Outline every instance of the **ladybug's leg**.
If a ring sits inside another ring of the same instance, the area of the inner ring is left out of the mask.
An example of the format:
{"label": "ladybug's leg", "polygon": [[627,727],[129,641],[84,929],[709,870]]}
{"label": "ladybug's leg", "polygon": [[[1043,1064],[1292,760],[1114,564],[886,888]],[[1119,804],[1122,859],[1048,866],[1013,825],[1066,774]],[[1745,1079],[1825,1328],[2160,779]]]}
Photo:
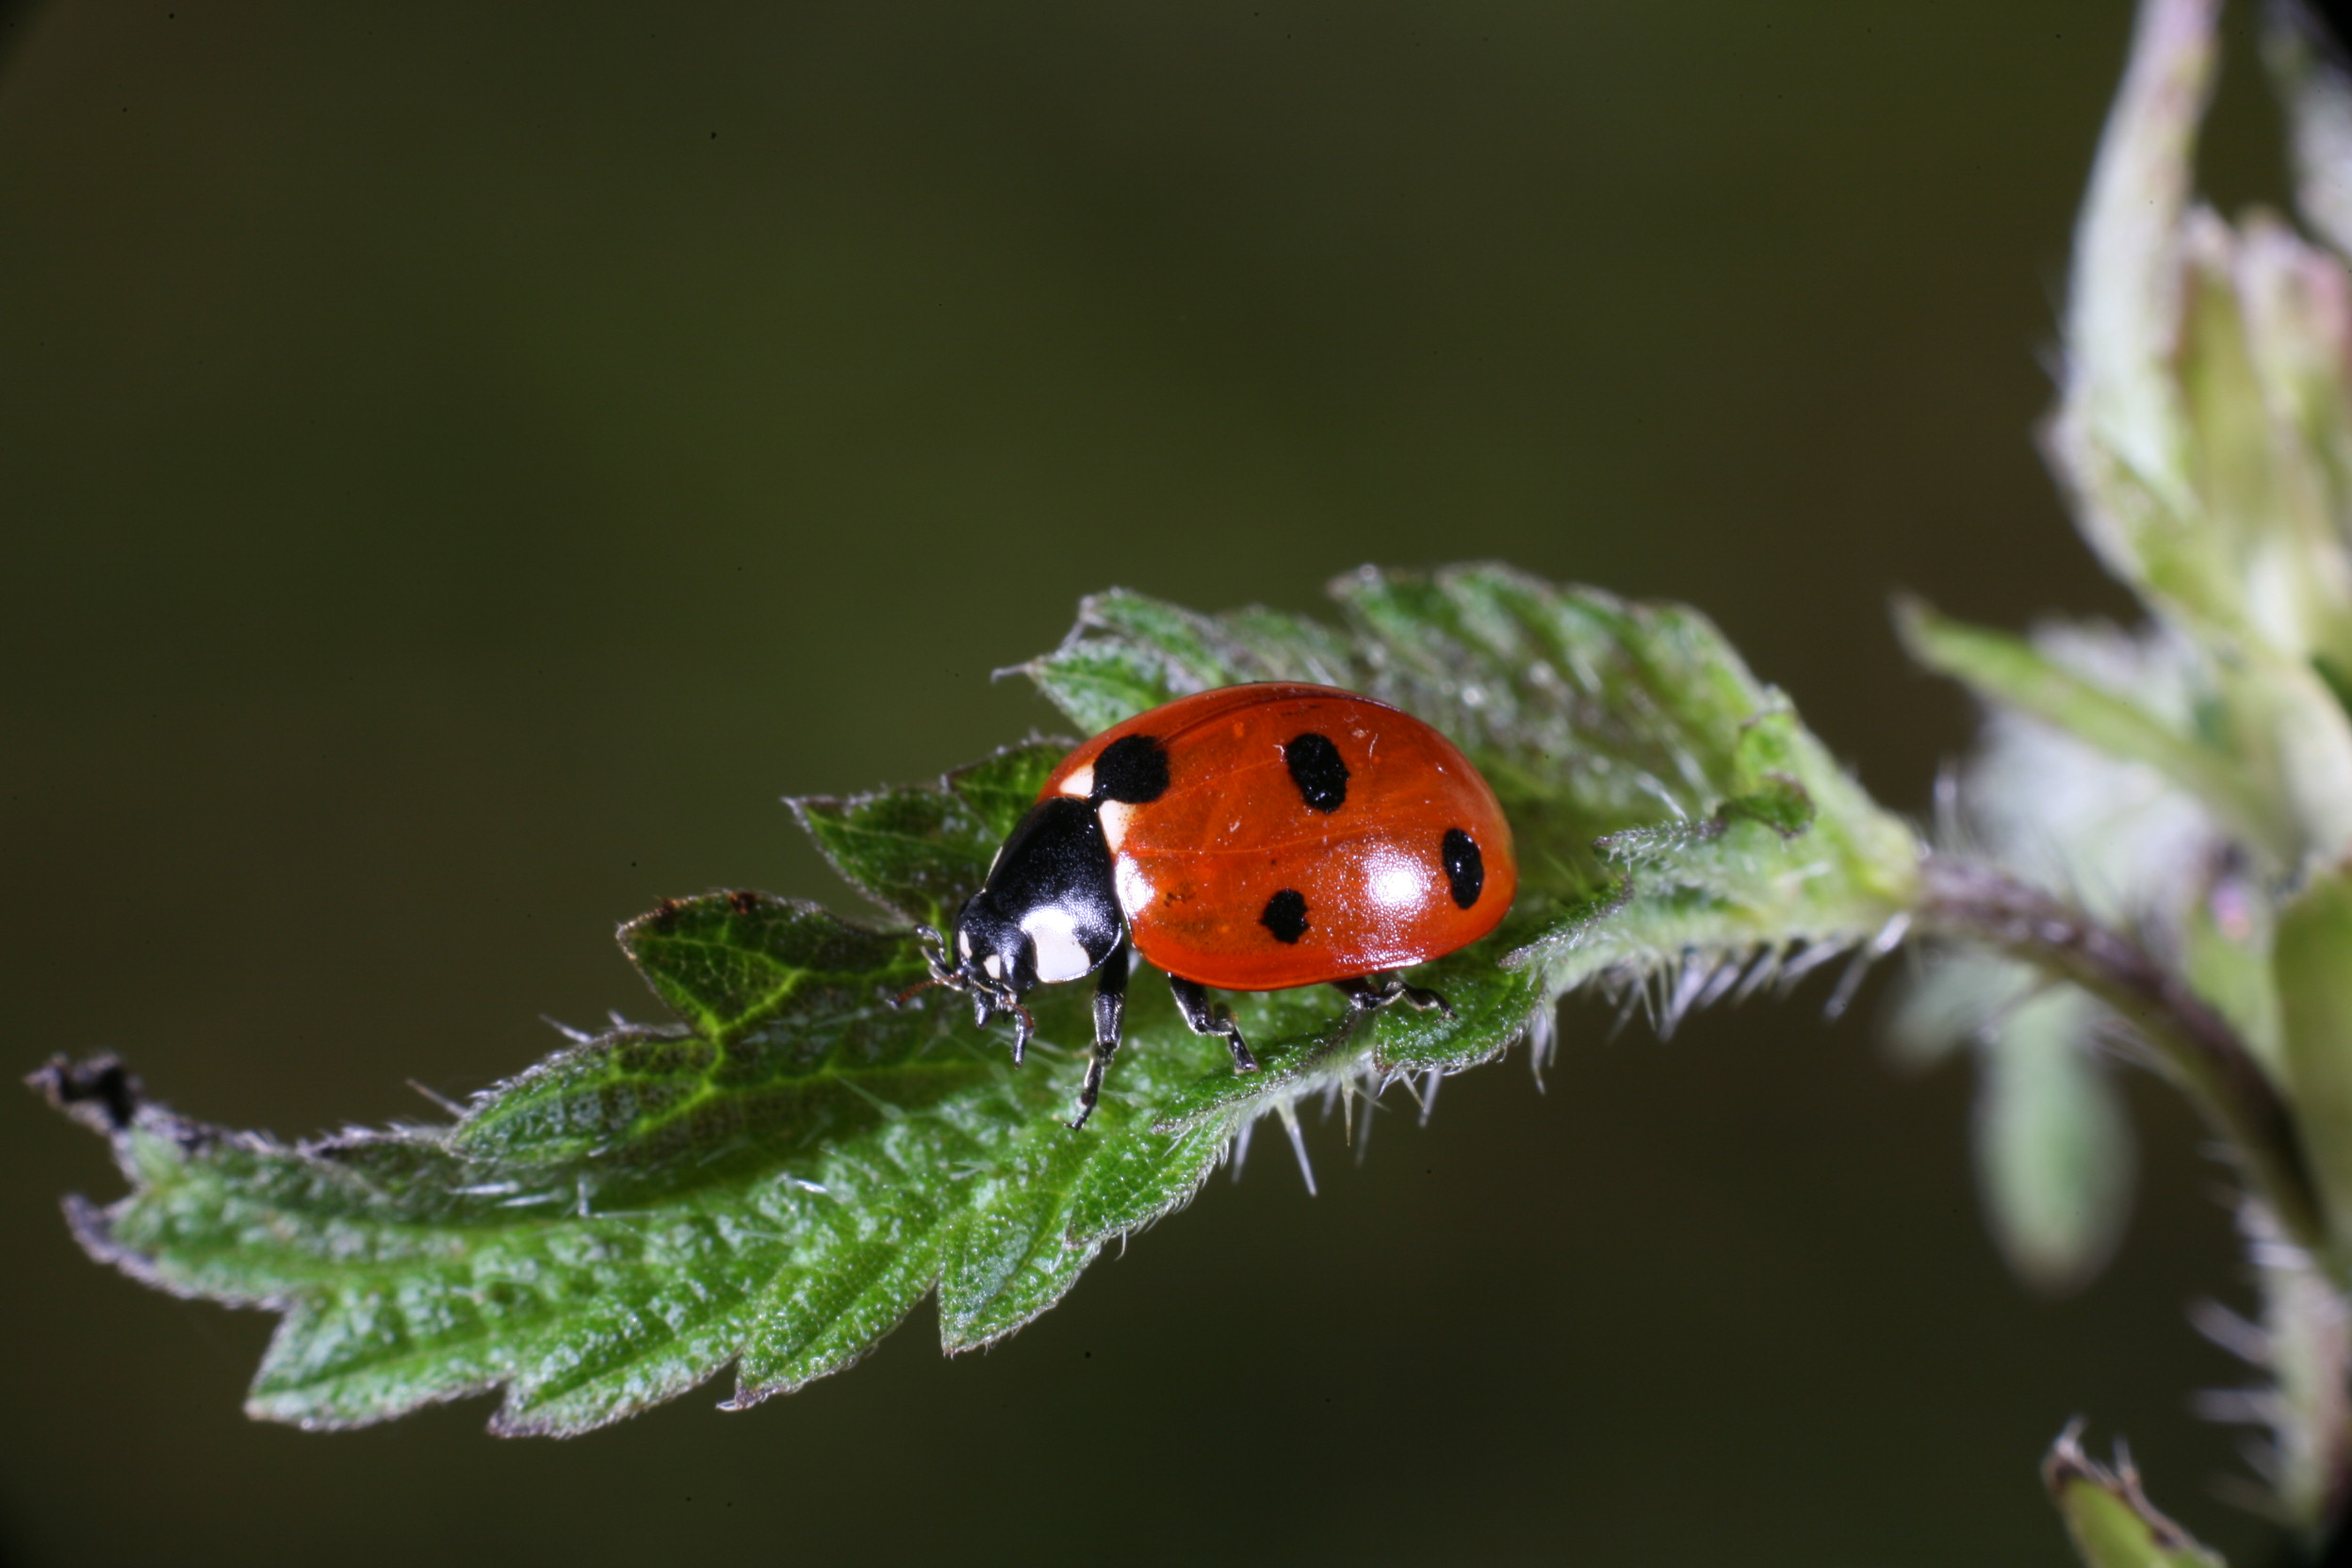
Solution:
{"label": "ladybug's leg", "polygon": [[1205,988],[1198,983],[1170,974],[1168,978],[1172,993],[1185,1022],[1196,1035],[1221,1036],[1229,1047],[1237,1071],[1250,1072],[1258,1070],[1258,1064],[1246,1043],[1235,1022],[1223,1007],[1211,1007]]}
{"label": "ladybug's leg", "polygon": [[1417,1010],[1438,1010],[1449,1019],[1455,1016],[1452,1007],[1440,993],[1407,984],[1393,972],[1334,982],[1334,988],[1349,998],[1352,1006],[1359,1012],[1367,1012],[1401,1000]]}
{"label": "ladybug's leg", "polygon": [[1108,1063],[1121,1043],[1123,1027],[1124,995],[1130,970],[1130,950],[1124,937],[1100,969],[1094,1003],[1095,1036],[1092,1054],[1083,1082],[1076,1118],[1068,1124],[1072,1131],[1083,1129],[1096,1107]]}

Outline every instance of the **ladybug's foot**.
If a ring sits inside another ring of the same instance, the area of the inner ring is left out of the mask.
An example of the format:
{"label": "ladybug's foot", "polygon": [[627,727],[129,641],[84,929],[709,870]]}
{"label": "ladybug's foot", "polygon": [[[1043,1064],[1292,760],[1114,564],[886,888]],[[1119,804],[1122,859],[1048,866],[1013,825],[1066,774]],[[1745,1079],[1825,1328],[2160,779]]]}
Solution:
{"label": "ladybug's foot", "polygon": [[1186,1024],[1196,1035],[1223,1037],[1228,1046],[1237,1072],[1256,1072],[1260,1066],[1243,1037],[1239,1028],[1226,1009],[1210,1005],[1205,988],[1199,983],[1169,975],[1170,989]]}
{"label": "ladybug's foot", "polygon": [[1419,1011],[1437,1010],[1450,1020],[1456,1015],[1450,1004],[1439,992],[1407,984],[1393,972],[1373,975],[1334,982],[1334,987],[1348,998],[1352,1007],[1360,1013],[1369,1012],[1400,1001]]}
{"label": "ladybug's foot", "polygon": [[955,977],[956,966],[950,961],[946,940],[938,929],[926,924],[919,924],[915,928],[919,948],[933,981],[943,984],[949,983]]}
{"label": "ladybug's foot", "polygon": [[1406,985],[1400,988],[1399,996],[1409,1006],[1421,1011],[1436,1010],[1449,1021],[1456,1017],[1455,1010],[1441,993],[1422,988]]}
{"label": "ladybug's foot", "polygon": [[1076,1118],[1067,1124],[1073,1131],[1083,1130],[1096,1107],[1108,1064],[1121,1043],[1123,1032],[1124,992],[1130,968],[1130,953],[1123,939],[1099,970],[1093,1006],[1095,1031],[1093,1048],[1080,1094]]}
{"label": "ladybug's foot", "polygon": [[1078,1100],[1077,1114],[1067,1125],[1073,1132],[1083,1130],[1096,1109],[1107,1065],[1118,1045],[1117,1039],[1107,1043],[1098,1040],[1086,1070]]}

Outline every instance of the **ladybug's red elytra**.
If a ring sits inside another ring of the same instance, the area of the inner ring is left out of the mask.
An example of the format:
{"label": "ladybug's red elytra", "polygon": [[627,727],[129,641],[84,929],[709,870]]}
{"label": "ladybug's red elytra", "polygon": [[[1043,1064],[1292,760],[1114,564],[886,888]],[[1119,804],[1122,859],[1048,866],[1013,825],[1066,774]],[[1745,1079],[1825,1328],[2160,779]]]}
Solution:
{"label": "ladybug's red elytra", "polygon": [[1451,1011],[1437,993],[1407,985],[1393,972],[1445,956],[1488,934],[1507,913],[1517,887],[1511,829],[1492,791],[1460,750],[1431,727],[1386,704],[1332,687],[1263,682],[1216,689],[1165,704],[1106,730],[1066,757],[998,853],[983,888],[962,906],[950,939],[922,931],[932,981],[971,995],[980,1023],[998,1011],[1015,1017],[1017,1064],[1035,1027],[1020,999],[1033,987],[1097,974],[1094,1046],[1071,1127],[1082,1128],[1096,1105],[1106,1065],[1119,1045],[1131,949],[1167,973],[1181,1013],[1195,1033],[1223,1037],[1240,1071],[1258,1066],[1229,1013],[1209,1004],[1206,988],[1262,991],[1331,982],[1361,1010],[1397,1002]]}

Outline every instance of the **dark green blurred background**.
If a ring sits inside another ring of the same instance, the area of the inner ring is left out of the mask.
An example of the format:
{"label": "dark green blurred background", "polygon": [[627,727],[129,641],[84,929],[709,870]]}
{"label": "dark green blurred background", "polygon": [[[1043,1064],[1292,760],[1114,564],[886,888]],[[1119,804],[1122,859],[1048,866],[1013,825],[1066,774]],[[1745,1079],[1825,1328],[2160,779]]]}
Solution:
{"label": "dark green blurred background", "polygon": [[[1766,5],[273,6],[52,4],[0,15],[0,930],[8,1067],[112,1046],[185,1111],[289,1135],[430,1112],[403,1080],[464,1093],[555,1045],[537,1019],[652,1009],[608,933],[657,897],[723,884],[833,896],[776,796],[930,776],[1053,716],[993,669],[1052,644],[1083,591],[1119,582],[1200,605],[1310,606],[1342,568],[1481,556],[1707,609],[1885,800],[1914,809],[1970,727],[1964,701],[1903,664],[1884,611],[1898,585],[1983,618],[2127,607],[2073,542],[2030,446],[2073,208],[2127,37],[2123,0]],[[155,1296],[83,1261],[57,1218],[57,1194],[121,1190],[98,1143],[21,1095],[0,1099],[0,1557],[12,1563],[1091,1561],[2061,1564],[2033,1466],[2070,1414],[2128,1432],[2163,1501],[2249,1563],[2267,1533],[2210,1495],[2230,1439],[2188,1418],[2187,1391],[2233,1376],[2182,1318],[2196,1295],[2245,1296],[2198,1131],[2161,1090],[2138,1085],[2150,1182],[2118,1269],[2074,1303],[2032,1301],[2001,1274],[1972,1209],[1963,1072],[1904,1082],[1880,1065],[1870,1013],[1825,1026],[1822,988],[1704,1019],[1668,1045],[1573,1005],[1546,1095],[1518,1058],[1450,1084],[1432,1126],[1388,1115],[1360,1168],[1326,1127],[1315,1200],[1274,1146],[992,1354],[943,1363],[926,1307],[866,1366],[744,1416],[713,1412],[715,1390],[570,1445],[486,1438],[481,1401],[351,1436],[302,1436],[237,1413],[269,1320]],[[2234,202],[2276,186],[2275,124],[2241,38],[2225,84],[2208,184]]]}

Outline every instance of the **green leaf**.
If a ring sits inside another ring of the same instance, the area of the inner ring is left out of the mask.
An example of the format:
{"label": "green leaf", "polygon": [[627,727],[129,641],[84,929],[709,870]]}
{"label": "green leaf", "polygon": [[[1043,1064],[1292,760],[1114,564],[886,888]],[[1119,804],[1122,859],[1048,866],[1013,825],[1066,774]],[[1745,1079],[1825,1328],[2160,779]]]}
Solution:
{"label": "green leaf", "polygon": [[2080,1556],[2090,1568],[2226,1568],[2225,1560],[2155,1509],[2145,1494],[2136,1470],[2126,1458],[2112,1470],[2090,1460],[2080,1446],[2078,1425],[2064,1432],[2044,1462],[2042,1476]]}
{"label": "green leaf", "polygon": [[2126,581],[2163,590],[2179,581],[2194,589],[2202,540],[2189,519],[2193,506],[2180,394],[2171,370],[2181,293],[2179,232],[2191,196],[2190,155],[2214,74],[2213,0],[2175,0],[2142,8],[2125,78],[2105,128],[2076,234],[2066,320],[2066,368],[2063,401],[2049,433],[2053,458],[2077,495],[2079,525],[2110,569]]}
{"label": "green leaf", "polygon": [[2342,1295],[2311,1250],[2288,1243],[2268,1209],[2251,1200],[2240,1204],[2239,1222],[2262,1303],[2259,1325],[2210,1299],[2192,1309],[2197,1327],[2217,1345],[2245,1360],[2262,1376],[2253,1386],[2205,1390],[2195,1399],[2197,1413],[2210,1420],[2257,1429],[2241,1447],[2267,1484],[2258,1505],[2292,1528],[2306,1558],[2316,1562],[2339,1513],[2341,1480],[2352,1453],[2352,1386],[2344,1375],[2352,1361],[2352,1321]]}
{"label": "green leaf", "polygon": [[2352,670],[2352,564],[2343,544],[2352,518],[2352,289],[2342,261],[2260,216],[2236,230],[2190,200],[2190,155],[2213,73],[2215,7],[2211,0],[2167,0],[2144,6],[2124,86],[2108,124],[2077,238],[2066,323],[2066,383],[2047,441],[2087,541],[2160,617],[2196,641],[2216,675],[2231,730],[2252,739],[2262,791],[2293,808],[2261,843],[2292,825],[2288,873],[2352,852],[2352,723],[2329,684]]}
{"label": "green leaf", "polygon": [[2209,1002],[2228,1020],[2265,1071],[2276,1080],[2286,1074],[2274,953],[2276,914],[2271,891],[2248,866],[2221,855],[2189,884],[2193,898],[2181,919],[2179,943],[2182,974],[2196,993]]}
{"label": "green leaf", "polygon": [[1072,741],[1028,741],[947,776],[937,790],[882,790],[850,798],[797,797],[787,800],[807,831],[844,878],[878,905],[908,921],[942,929],[977,885],[972,867],[984,869]]}
{"label": "green leaf", "polygon": [[2077,988],[2060,984],[2017,1004],[1988,1032],[1983,1051],[1974,1133],[1978,1179],[1995,1240],[2015,1274],[2047,1295],[2063,1296],[2082,1288],[2106,1266],[2120,1238],[2134,1182],[2133,1145],[2119,1099],[2104,1067],[2091,1053],[2091,1038],[2105,1010]]}
{"label": "green leaf", "polygon": [[2352,658],[2352,590],[2333,525],[2344,517],[2336,463],[2344,434],[2314,412],[2341,413],[2346,321],[2343,266],[2261,218],[2238,231],[2190,200],[2190,157],[2213,74],[2215,8],[2209,0],[2170,0],[2144,7],[2125,82],[2104,136],[2077,237],[2066,324],[2066,374],[2049,445],[2074,493],[2081,528],[2110,567],[2156,607],[2237,652],[2305,670],[2315,656],[2344,668]]}
{"label": "green leaf", "polygon": [[2148,764],[2280,865],[2292,864],[2297,847],[2291,804],[2272,798],[2254,785],[2244,758],[2213,745],[2212,736],[2180,727],[2139,700],[2137,694],[2112,690],[2066,666],[2022,638],[1942,617],[1919,600],[1899,601],[1897,622],[1906,646],[1917,661],[1968,686],[1983,697],[2060,728],[2082,743],[2117,760]]}
{"label": "green leaf", "polygon": [[2352,255],[2352,76],[2337,59],[2325,24],[2302,0],[2276,0],[2264,8],[2263,54],[2287,111],[2298,207],[2307,221],[2344,254]]}
{"label": "green leaf", "polygon": [[[1668,1025],[1691,1002],[1882,937],[1913,898],[1917,842],[1904,825],[1876,808],[1801,724],[1780,692],[1756,681],[1710,622],[1683,607],[1634,605],[1594,589],[1556,589],[1504,567],[1471,565],[1419,579],[1364,569],[1332,585],[1356,636],[1353,651],[1327,635],[1285,641],[1298,623],[1262,612],[1200,617],[1124,592],[1090,597],[1064,647],[1027,667],[1042,687],[1085,723],[1106,724],[1168,697],[1230,679],[1322,679],[1365,691],[1425,717],[1462,743],[1496,789],[1519,836],[1524,904],[1542,918],[1517,927],[1510,964],[1541,967],[1548,992],[1592,978],[1658,983],[1657,1017]],[[1444,1031],[1381,1019],[1387,1036],[1415,1035],[1414,1061],[1446,1060],[1428,1037]],[[1464,1028],[1462,1061],[1499,1043]]]}
{"label": "green leaf", "polygon": [[1930,965],[1902,995],[1888,1032],[1896,1059],[1914,1067],[1929,1066],[1963,1044],[1974,1047],[1979,1086],[1972,1133],[1980,1196],[1994,1240],[2014,1274],[2047,1295],[2069,1295],[2097,1278],[2119,1241],[2134,1184],[2133,1145],[2118,1095],[2094,1048],[2097,1033],[2116,1027],[2111,1014],[2086,992],[2011,960],[1963,950]]}
{"label": "green leaf", "polygon": [[2273,951],[2286,1071],[2293,1100],[2298,1109],[2305,1148],[2339,1243],[2352,1237],[2352,877],[2340,866],[2313,879],[2280,912]]}
{"label": "green leaf", "polygon": [[699,1035],[723,1045],[784,1011],[802,988],[858,983],[902,961],[902,942],[848,925],[816,906],[744,892],[668,903],[622,927],[620,940],[657,994]]}
{"label": "green leaf", "polygon": [[2010,1010],[2050,983],[2031,967],[1966,949],[1922,964],[1909,985],[1899,991],[1887,1021],[1886,1043],[1891,1059],[1902,1068],[1916,1070],[1936,1067],[1962,1048],[1975,1043]]}
{"label": "green leaf", "polygon": [[[1889,930],[1914,889],[1916,842],[1870,802],[1701,616],[1472,566],[1424,579],[1361,572],[1338,585],[1347,630],[1253,609],[1210,617],[1121,592],[1090,598],[1070,641],[1028,668],[1077,724],[1094,728],[1185,691],[1248,678],[1310,678],[1375,692],[1454,734],[1499,789],[1519,837],[1522,896],[1494,937],[1414,972],[1449,999],[1452,1014],[1394,1008],[1366,1019],[1320,988],[1230,999],[1266,1070],[1236,1076],[1221,1043],[1186,1029],[1163,986],[1132,988],[1125,1048],[1086,1132],[1064,1126],[1092,1035],[1086,987],[1040,988],[1032,1062],[1014,1069],[1005,1027],[976,1028],[963,997],[915,988],[927,972],[911,929],[860,926],[812,905],[739,890],[669,902],[621,928],[621,944],[677,1022],[616,1025],[479,1096],[451,1126],[354,1133],[292,1145],[193,1122],[145,1098],[117,1065],[52,1063],[36,1084],[110,1140],[133,1190],[108,1208],[76,1203],[74,1226],[90,1251],[160,1287],[282,1314],[250,1400],[254,1414],[318,1427],[353,1426],[478,1391],[503,1390],[497,1430],[567,1434],[617,1419],[736,1367],[735,1409],[848,1366],[933,1292],[947,1350],[990,1345],[1056,1302],[1102,1247],[1184,1204],[1252,1119],[1315,1092],[1371,1092],[1486,1061],[1532,1031],[1542,1047],[1561,988],[1588,976],[1652,988],[1660,1017]],[[1030,741],[929,785],[792,804],[825,856],[896,922],[947,923],[1065,746]]]}

